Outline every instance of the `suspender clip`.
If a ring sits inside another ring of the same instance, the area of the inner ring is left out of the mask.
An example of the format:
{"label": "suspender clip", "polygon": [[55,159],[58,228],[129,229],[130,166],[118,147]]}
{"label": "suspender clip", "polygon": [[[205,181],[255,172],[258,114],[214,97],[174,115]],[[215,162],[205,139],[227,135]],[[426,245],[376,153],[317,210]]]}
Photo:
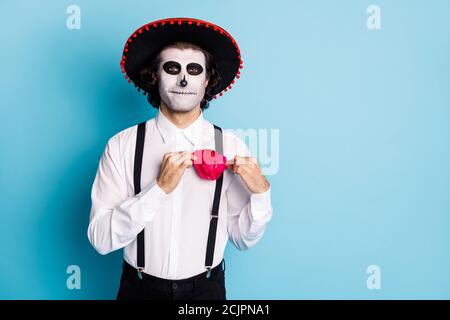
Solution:
{"label": "suspender clip", "polygon": [[138,276],[141,281],[143,278],[142,274],[143,270],[143,269],[142,267],[138,267],[137,270]]}
{"label": "suspender clip", "polygon": [[210,218],[211,216],[211,221],[213,218],[218,219],[219,215],[218,217],[218,214],[211,214]]}
{"label": "suspender clip", "polygon": [[206,276],[206,278],[210,278],[211,274],[211,267],[209,266],[210,267],[206,267],[207,271]]}

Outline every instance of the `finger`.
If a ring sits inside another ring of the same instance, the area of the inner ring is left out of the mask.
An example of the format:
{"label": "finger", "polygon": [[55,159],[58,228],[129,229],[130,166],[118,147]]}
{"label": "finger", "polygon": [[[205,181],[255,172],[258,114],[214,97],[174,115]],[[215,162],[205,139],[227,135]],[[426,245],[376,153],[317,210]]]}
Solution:
{"label": "finger", "polygon": [[239,164],[244,165],[253,165],[257,164],[257,162],[255,158],[248,156],[244,156],[246,157],[239,157]]}
{"label": "finger", "polygon": [[193,162],[192,159],[186,159],[183,163],[183,164],[185,168],[189,168],[189,167],[193,166]]}
{"label": "finger", "polygon": [[162,162],[162,166],[164,166],[171,157],[173,153],[174,152],[168,152],[164,154]]}
{"label": "finger", "polygon": [[191,160],[192,155],[191,154],[187,152],[183,152],[183,153],[179,155],[180,156],[176,158],[175,163],[180,166],[181,165],[184,163],[192,163],[192,158]]}
{"label": "finger", "polygon": [[243,174],[247,175],[252,176],[260,175],[260,173],[258,169],[252,164],[251,166],[241,166],[240,169],[241,174]]}
{"label": "finger", "polygon": [[171,156],[168,158],[167,162],[174,165],[178,165],[178,160],[182,157],[182,153],[180,152],[173,152]]}
{"label": "finger", "polygon": [[227,168],[228,167],[232,167],[235,163],[235,159],[231,159],[230,161],[229,159],[226,163]]}
{"label": "finger", "polygon": [[249,164],[250,163],[256,165],[258,164],[257,159],[253,157],[248,157]]}
{"label": "finger", "polygon": [[172,156],[173,152],[168,152],[164,154],[163,157],[163,162],[165,161]]}
{"label": "finger", "polygon": [[195,158],[198,158],[194,155],[193,154],[193,153],[185,151],[184,151],[182,155],[182,157],[189,160],[190,161],[191,161]]}
{"label": "finger", "polygon": [[236,162],[238,163],[236,164],[243,165],[247,165],[252,163],[250,158],[252,157],[242,156],[237,156]]}
{"label": "finger", "polygon": [[177,158],[185,155],[186,152],[184,151],[176,151],[175,153],[174,151],[174,156],[178,157]]}
{"label": "finger", "polygon": [[238,174],[239,167],[240,165],[238,163],[238,157],[235,157],[234,160],[234,164],[233,162],[232,169],[233,173]]}
{"label": "finger", "polygon": [[236,159],[236,155],[234,158],[227,161],[226,164],[226,168],[234,173],[235,173]]}
{"label": "finger", "polygon": [[253,163],[246,163],[244,164],[236,164],[231,166],[230,168],[234,173],[239,174],[252,174],[253,170],[254,172],[255,167]]}
{"label": "finger", "polygon": [[179,158],[183,161],[182,162],[181,164],[186,167],[188,167],[192,165],[193,159],[192,161],[193,155],[189,152],[184,152],[182,156]]}

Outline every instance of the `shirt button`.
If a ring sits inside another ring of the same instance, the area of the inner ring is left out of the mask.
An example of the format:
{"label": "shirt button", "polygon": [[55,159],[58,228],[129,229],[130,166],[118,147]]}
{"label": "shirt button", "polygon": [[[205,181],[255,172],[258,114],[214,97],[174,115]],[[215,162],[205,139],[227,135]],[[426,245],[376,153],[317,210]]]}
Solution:
{"label": "shirt button", "polygon": [[177,283],[173,283],[172,286],[173,289],[176,290],[178,286]]}

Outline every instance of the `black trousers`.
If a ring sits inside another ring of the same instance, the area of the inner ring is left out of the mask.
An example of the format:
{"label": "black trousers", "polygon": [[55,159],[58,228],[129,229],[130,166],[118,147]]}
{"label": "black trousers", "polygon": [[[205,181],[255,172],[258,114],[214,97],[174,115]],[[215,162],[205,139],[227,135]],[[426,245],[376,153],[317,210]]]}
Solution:
{"label": "black trousers", "polygon": [[206,271],[193,277],[179,280],[175,280],[163,279],[142,273],[142,279],[139,278],[137,270],[125,261],[123,261],[123,269],[120,283],[120,287],[117,296],[117,300],[133,300],[138,299],[161,300],[226,300],[225,277],[225,261],[223,260],[218,266],[212,269],[210,277],[206,279]]}

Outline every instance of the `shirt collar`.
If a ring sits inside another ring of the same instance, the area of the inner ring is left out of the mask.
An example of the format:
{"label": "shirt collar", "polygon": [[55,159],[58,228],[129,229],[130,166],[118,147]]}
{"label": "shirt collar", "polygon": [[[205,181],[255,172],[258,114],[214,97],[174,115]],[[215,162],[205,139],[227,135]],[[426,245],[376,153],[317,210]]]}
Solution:
{"label": "shirt collar", "polygon": [[156,116],[156,124],[165,144],[176,139],[176,134],[179,133],[183,134],[188,140],[196,146],[200,146],[201,142],[203,127],[203,114],[200,109],[200,114],[197,119],[192,122],[187,128],[181,129],[177,127],[169,120],[164,116],[160,109],[159,110]]}

